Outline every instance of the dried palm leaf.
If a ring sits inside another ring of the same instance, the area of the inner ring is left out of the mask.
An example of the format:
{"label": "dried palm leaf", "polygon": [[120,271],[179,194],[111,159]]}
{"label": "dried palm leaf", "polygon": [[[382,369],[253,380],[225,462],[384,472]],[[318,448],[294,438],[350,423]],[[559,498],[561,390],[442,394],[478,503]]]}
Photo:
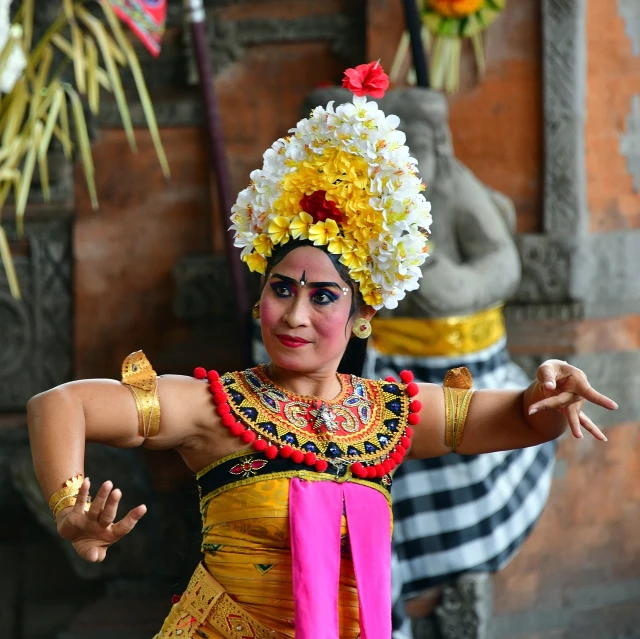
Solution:
{"label": "dried palm leaf", "polygon": [[[13,190],[18,232],[23,234],[24,216],[37,162],[42,193],[46,201],[50,198],[48,154],[53,138],[59,141],[66,157],[70,159],[75,146],[80,157],[93,209],[98,207],[93,160],[81,96],[85,96],[92,113],[99,113],[101,89],[113,93],[131,149],[136,152],[134,131],[120,75],[119,66],[131,70],[161,168],[167,179],[170,174],[151,101],[135,51],[107,0],[99,0],[105,19],[104,23],[85,9],[86,0],[61,0],[61,11],[40,39],[32,47],[35,0],[23,0],[10,31],[9,38],[0,52],[0,75],[16,48],[20,47],[26,55],[26,68],[11,90],[0,98],[0,212]],[[9,281],[11,292],[18,299],[20,294],[6,235],[0,226],[0,257]],[[73,66],[74,86],[62,81],[62,72],[69,63]],[[53,70],[54,48],[63,54],[63,62]],[[67,102],[71,107],[74,134],[72,137]]]}
{"label": "dried palm leaf", "polygon": [[21,293],[16,273],[11,254],[9,245],[4,228],[0,225],[0,259],[2,262],[6,275],[10,291],[14,298],[20,300],[21,298]]}

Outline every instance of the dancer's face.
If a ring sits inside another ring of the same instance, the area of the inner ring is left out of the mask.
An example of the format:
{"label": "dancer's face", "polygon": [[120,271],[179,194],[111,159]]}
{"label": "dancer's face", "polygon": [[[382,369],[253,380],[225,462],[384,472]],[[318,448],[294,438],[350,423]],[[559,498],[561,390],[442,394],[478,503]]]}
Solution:
{"label": "dancer's face", "polygon": [[305,373],[336,370],[346,348],[356,316],[365,316],[364,313],[352,312],[353,296],[352,288],[341,277],[328,255],[322,250],[309,246],[302,246],[291,251],[272,269],[265,284],[260,303],[262,334],[265,347],[274,364],[286,369]]}

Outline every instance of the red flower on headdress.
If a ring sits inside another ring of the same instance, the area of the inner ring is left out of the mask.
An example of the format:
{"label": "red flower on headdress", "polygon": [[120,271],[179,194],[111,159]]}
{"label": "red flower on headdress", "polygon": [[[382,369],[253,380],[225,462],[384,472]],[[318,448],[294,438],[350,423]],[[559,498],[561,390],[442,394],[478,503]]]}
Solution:
{"label": "red flower on headdress", "polygon": [[370,95],[375,98],[382,98],[389,85],[389,78],[378,61],[366,64],[358,65],[357,67],[348,69],[344,72],[345,76],[343,80],[342,86],[353,92],[356,96],[361,97],[366,95]]}
{"label": "red flower on headdress", "polygon": [[323,221],[331,219],[341,224],[343,216],[341,211],[337,208],[335,203],[326,198],[326,190],[318,190],[309,195],[305,195],[300,201],[300,207],[313,218],[314,222]]}

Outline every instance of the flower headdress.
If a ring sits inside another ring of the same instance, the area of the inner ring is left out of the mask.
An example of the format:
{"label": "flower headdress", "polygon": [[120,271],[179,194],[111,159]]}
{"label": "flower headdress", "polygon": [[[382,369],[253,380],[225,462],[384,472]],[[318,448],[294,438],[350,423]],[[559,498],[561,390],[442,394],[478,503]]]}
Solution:
{"label": "flower headdress", "polygon": [[242,258],[252,271],[263,273],[274,248],[291,240],[309,240],[337,255],[358,285],[365,303],[375,308],[394,308],[407,292],[417,288],[421,272],[420,268],[427,256],[427,233],[431,222],[430,205],[422,194],[424,187],[417,175],[416,159],[410,157],[404,134],[396,129],[400,120],[394,115],[385,116],[376,103],[367,101],[366,94],[382,98],[389,80],[377,61],[346,70],[343,85],[355,94],[353,101],[334,108],[333,103],[314,109],[309,117],[300,121],[287,137],[279,139],[264,154],[263,169],[251,172],[251,185],[241,192],[232,210],[232,228],[235,232],[235,245],[242,248]]}

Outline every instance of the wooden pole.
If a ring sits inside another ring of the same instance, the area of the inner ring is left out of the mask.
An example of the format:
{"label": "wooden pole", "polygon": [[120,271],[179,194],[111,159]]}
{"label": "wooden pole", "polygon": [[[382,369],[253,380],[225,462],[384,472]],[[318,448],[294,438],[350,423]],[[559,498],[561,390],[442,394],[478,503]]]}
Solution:
{"label": "wooden pole", "polygon": [[208,148],[216,181],[218,197],[223,218],[225,245],[230,274],[234,288],[236,312],[241,325],[245,325],[249,316],[249,302],[243,267],[240,257],[240,249],[234,246],[232,232],[226,230],[230,225],[231,208],[234,202],[231,190],[230,175],[225,149],[220,115],[215,88],[213,67],[210,58],[206,39],[204,6],[202,0],[184,0],[184,5],[191,30],[195,58],[199,76],[200,86],[205,108],[205,116],[208,133]]}
{"label": "wooden pole", "polygon": [[422,40],[421,31],[421,22],[416,2],[416,0],[403,0],[407,28],[410,35],[411,48],[414,67],[416,71],[416,77],[417,85],[426,88],[430,88],[430,82],[427,64],[427,59]]}

